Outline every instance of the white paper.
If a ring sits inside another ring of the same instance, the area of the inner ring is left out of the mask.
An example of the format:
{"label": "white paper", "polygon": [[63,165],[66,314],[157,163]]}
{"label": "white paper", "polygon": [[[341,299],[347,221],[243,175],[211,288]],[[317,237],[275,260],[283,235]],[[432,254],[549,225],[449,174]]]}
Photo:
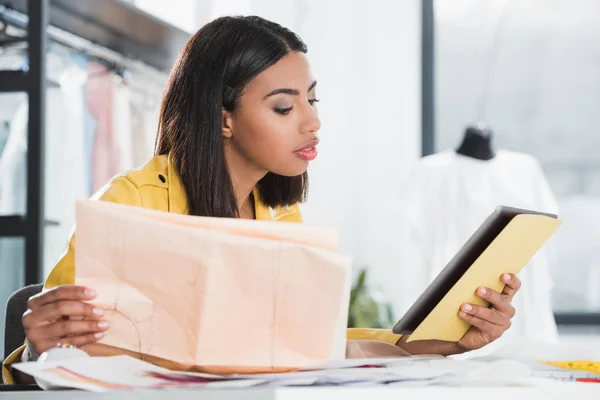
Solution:
{"label": "white paper", "polygon": [[418,361],[423,361],[439,359],[444,359],[444,356],[428,355],[422,356],[400,357],[359,358],[347,359],[319,364],[313,366],[300,369],[302,371],[336,369],[347,368],[354,368],[367,365],[376,366],[386,366],[388,367],[400,364],[409,364]]}
{"label": "white paper", "polygon": [[[113,357],[90,357],[49,362],[33,362],[14,364],[13,368],[49,383],[54,387],[79,389],[96,392],[104,392],[112,390],[147,389],[175,387],[213,388],[244,388],[266,383],[260,379],[236,380],[226,380],[222,377],[206,374],[193,374],[198,378],[202,377],[215,381],[211,382],[191,382],[179,383],[175,381],[158,378],[152,374],[160,374],[168,377],[173,372],[168,370],[128,356],[117,356]],[[182,376],[178,373],[174,374]]]}
{"label": "white paper", "polygon": [[545,364],[543,362],[589,361],[600,361],[600,349],[595,349],[591,348],[583,349],[572,346],[534,341],[527,339],[521,339],[508,344],[498,349],[488,356],[474,358],[470,360],[489,363],[501,360],[508,360],[517,361],[527,366],[531,369],[533,377],[540,378],[564,381],[573,381],[579,378],[599,378],[600,374],[583,371],[568,370],[554,366]]}
{"label": "white paper", "polygon": [[468,386],[500,386],[531,385],[531,369],[523,363],[508,360],[495,362],[463,361],[435,357],[350,360],[355,366],[367,364],[380,367],[350,367],[346,363],[342,368],[293,372],[287,373],[220,376],[198,373],[171,371],[137,359],[126,356],[115,357],[89,357],[48,362],[35,362],[15,364],[14,368],[47,382],[54,387],[72,388],[98,392],[133,389],[186,388],[238,389],[257,386],[266,387],[307,386],[321,385],[340,386],[404,385],[409,386],[437,385]]}

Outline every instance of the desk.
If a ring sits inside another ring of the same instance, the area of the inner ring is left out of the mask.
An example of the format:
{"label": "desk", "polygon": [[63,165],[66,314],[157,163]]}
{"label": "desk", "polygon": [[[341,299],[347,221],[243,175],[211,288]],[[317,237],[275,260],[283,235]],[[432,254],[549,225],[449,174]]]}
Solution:
{"label": "desk", "polygon": [[188,400],[299,400],[303,399],[318,400],[405,400],[409,399],[428,400],[505,400],[509,399],[530,400],[538,400],[600,399],[600,384],[550,382],[542,382],[538,387],[467,387],[463,388],[449,387],[398,387],[394,388],[378,387],[365,388],[339,387],[324,387],[224,390],[189,390],[117,391],[102,393],[63,391],[47,392],[15,392],[10,394],[10,400],[27,400],[31,399],[58,400],[73,398],[88,400],[114,400],[129,399],[160,400],[165,399]]}

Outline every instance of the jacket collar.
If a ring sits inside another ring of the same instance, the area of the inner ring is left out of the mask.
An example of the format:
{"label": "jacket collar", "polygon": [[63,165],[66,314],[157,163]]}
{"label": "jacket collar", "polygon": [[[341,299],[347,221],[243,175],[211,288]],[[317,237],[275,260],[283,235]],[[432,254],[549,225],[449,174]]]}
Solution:
{"label": "jacket collar", "polygon": [[[179,175],[173,163],[170,154],[167,159],[167,173],[169,208],[169,212],[184,214],[188,214],[188,207],[187,196]],[[260,199],[258,188],[254,187],[253,193],[255,202],[255,214],[256,220],[271,220],[275,221],[298,212],[297,207],[278,207],[274,209],[264,205]]]}

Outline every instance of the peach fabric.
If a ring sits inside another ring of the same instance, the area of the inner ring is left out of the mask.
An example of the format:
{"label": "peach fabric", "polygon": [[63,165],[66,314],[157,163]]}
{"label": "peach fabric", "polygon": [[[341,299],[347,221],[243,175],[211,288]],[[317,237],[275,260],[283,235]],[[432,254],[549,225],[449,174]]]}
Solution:
{"label": "peach fabric", "polygon": [[119,152],[117,146],[117,142],[114,137],[113,116],[114,79],[114,74],[106,69],[106,67],[98,63],[92,62],[88,64],[88,80],[85,87],[88,111],[96,122],[94,134],[92,156],[92,188],[94,192],[119,171],[120,166],[118,156]]}
{"label": "peach fabric", "polygon": [[111,327],[100,344],[108,347],[103,350],[96,346],[85,350],[95,355],[125,352],[137,354],[174,369],[191,369],[222,373],[283,371],[345,358],[347,320],[350,284],[350,259],[336,252],[337,234],[332,230],[291,223],[185,216],[111,203],[82,200],[77,203],[77,236],[75,242],[75,258],[76,284],[91,287],[99,294],[93,303],[107,310],[107,318]]}

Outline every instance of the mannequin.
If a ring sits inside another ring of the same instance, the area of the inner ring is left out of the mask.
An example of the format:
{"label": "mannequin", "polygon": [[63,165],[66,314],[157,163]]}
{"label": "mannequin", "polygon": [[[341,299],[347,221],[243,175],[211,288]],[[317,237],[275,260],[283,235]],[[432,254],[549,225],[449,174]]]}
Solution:
{"label": "mannequin", "polygon": [[483,123],[479,123],[474,126],[467,127],[462,142],[456,151],[458,154],[477,159],[487,161],[492,159],[496,156],[496,152],[492,144],[493,134],[490,128]]}
{"label": "mannequin", "polygon": [[[492,142],[492,130],[482,123],[467,127],[462,142],[458,148],[446,150],[424,157],[418,161],[403,185],[399,199],[399,220],[398,230],[400,259],[398,277],[400,295],[397,309],[401,314],[408,309],[464,244],[478,227],[493,211],[499,204],[557,214],[558,206],[539,161],[532,155],[494,148]],[[523,337],[539,341],[555,343],[559,340],[551,302],[552,278],[546,249],[542,249],[519,275],[523,283],[522,289],[513,301],[519,312],[513,320],[513,326],[500,340],[476,353],[476,355],[485,355],[509,342]]]}

